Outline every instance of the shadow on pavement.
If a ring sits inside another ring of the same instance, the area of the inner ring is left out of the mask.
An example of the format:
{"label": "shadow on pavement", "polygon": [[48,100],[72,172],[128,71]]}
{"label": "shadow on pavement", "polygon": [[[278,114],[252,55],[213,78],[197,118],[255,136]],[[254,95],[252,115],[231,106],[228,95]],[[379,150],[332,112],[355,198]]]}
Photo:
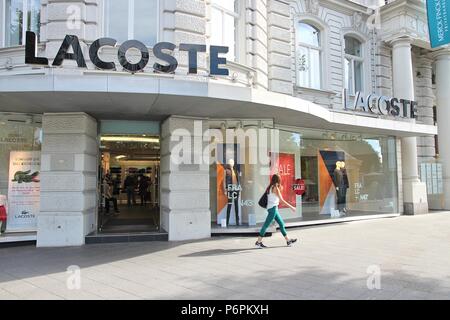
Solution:
{"label": "shadow on pavement", "polygon": [[286,248],[286,246],[273,246],[262,249],[257,248],[235,249],[215,249],[196,252],[184,255],[183,255],[178,256],[182,258],[191,257],[205,257],[210,256],[227,255],[243,253],[254,251],[263,250],[277,249],[282,248]]}

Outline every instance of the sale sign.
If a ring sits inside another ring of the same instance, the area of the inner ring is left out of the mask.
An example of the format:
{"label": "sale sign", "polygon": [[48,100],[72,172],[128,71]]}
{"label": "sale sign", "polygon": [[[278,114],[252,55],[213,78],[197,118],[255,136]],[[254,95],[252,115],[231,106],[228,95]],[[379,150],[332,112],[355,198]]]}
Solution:
{"label": "sale sign", "polygon": [[[270,179],[272,175],[278,173],[281,178],[281,192],[284,199],[286,201],[290,204],[295,207],[296,205],[296,195],[293,190],[293,187],[295,183],[295,154],[278,153],[280,154],[272,154],[272,159],[271,172]],[[288,208],[284,203],[280,203],[279,208]]]}
{"label": "sale sign", "polygon": [[296,179],[294,186],[293,184],[293,189],[296,195],[301,196],[306,192],[306,188],[305,181],[302,179]]}

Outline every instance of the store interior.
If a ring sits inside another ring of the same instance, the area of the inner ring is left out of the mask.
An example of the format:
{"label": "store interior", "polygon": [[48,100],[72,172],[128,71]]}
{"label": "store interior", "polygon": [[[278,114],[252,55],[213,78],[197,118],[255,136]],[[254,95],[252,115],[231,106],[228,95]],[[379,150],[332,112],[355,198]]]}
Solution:
{"label": "store interior", "polygon": [[138,135],[101,135],[101,164],[99,174],[99,217],[98,224],[100,233],[159,232],[160,221],[159,184],[160,150],[160,141],[158,136]]}

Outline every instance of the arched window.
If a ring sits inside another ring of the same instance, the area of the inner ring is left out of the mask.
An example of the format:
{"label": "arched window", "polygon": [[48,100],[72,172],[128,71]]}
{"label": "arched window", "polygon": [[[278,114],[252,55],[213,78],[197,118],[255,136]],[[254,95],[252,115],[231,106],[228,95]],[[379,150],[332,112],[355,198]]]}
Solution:
{"label": "arched window", "polygon": [[228,60],[235,61],[237,60],[237,43],[238,35],[237,35],[239,15],[239,1],[235,0],[211,0],[211,16],[210,20],[211,28],[211,37],[210,41],[212,45],[220,45],[229,47],[229,51],[226,56]]}
{"label": "arched window", "polygon": [[322,52],[321,33],[319,29],[305,22],[298,22],[296,29],[296,39],[297,49],[296,47],[297,72],[298,86],[316,89],[321,89],[322,81],[322,68],[321,64],[322,58],[321,59]]}
{"label": "arched window", "polygon": [[363,81],[364,77],[364,61],[362,49],[362,43],[357,39],[353,37],[349,36],[345,36],[345,61],[344,65],[345,77],[345,87],[348,91],[348,93],[353,95],[357,92],[363,91],[364,85]]}

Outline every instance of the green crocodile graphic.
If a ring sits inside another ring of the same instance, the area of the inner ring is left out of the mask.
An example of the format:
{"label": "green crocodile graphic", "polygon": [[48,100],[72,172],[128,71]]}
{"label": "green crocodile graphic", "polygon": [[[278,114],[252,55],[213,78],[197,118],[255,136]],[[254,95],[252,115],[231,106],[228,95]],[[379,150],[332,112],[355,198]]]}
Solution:
{"label": "green crocodile graphic", "polygon": [[27,170],[29,171],[18,171],[14,174],[14,178],[11,182],[26,183],[36,182],[36,183],[40,181],[38,178],[39,174],[39,172],[37,171],[31,174],[31,170]]}

